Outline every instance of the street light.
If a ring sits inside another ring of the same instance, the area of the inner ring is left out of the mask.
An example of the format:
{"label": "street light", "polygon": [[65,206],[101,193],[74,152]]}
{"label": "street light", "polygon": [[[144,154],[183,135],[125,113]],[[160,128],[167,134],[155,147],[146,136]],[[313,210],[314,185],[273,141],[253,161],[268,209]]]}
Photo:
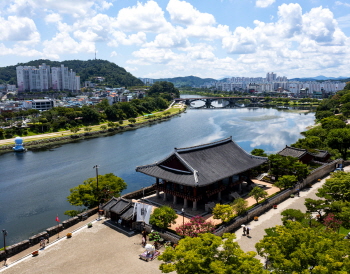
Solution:
{"label": "street light", "polygon": [[98,207],[98,220],[100,219],[99,204],[100,204],[99,197],[99,193],[98,178],[98,170],[99,166],[97,165],[96,165],[92,167],[95,169],[96,169],[96,175],[97,189],[96,187],[97,191],[96,189],[97,193]]}
{"label": "street light", "polygon": [[4,248],[5,254],[7,253],[6,248],[6,240],[7,232],[4,228],[3,230],[2,228],[3,238],[4,246],[3,244]]}
{"label": "street light", "polygon": [[184,216],[185,212],[184,208],[182,208],[183,222],[183,228],[184,226]]}

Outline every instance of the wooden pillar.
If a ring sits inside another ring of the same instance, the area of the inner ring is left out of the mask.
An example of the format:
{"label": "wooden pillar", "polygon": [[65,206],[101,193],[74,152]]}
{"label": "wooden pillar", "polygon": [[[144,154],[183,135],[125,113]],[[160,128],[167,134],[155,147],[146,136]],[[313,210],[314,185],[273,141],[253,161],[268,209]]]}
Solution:
{"label": "wooden pillar", "polygon": [[193,201],[193,211],[196,211],[197,209],[197,201]]}
{"label": "wooden pillar", "polygon": [[184,199],[184,203],[183,207],[186,208],[188,207],[188,200],[186,199]]}
{"label": "wooden pillar", "polygon": [[222,197],[221,196],[221,190],[218,194],[218,200],[220,201]]}
{"label": "wooden pillar", "polygon": [[195,200],[193,202],[193,210],[196,211],[197,209],[197,199],[196,201],[197,193],[197,187],[194,187],[193,191]]}
{"label": "wooden pillar", "polygon": [[173,195],[173,204],[175,205],[177,202],[177,196]]}

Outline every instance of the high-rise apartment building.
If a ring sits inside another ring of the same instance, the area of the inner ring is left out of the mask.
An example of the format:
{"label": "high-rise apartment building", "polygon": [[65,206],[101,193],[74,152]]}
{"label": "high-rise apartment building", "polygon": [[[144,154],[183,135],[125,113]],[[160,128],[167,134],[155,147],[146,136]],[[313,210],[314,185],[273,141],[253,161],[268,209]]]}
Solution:
{"label": "high-rise apartment building", "polygon": [[80,76],[76,76],[76,73],[72,70],[70,70],[62,65],[59,67],[52,67],[50,73],[50,67],[45,64],[41,64],[38,68],[31,66],[19,66],[16,68],[17,76],[18,90],[19,92],[32,91],[47,91],[51,89],[55,91],[80,91]]}

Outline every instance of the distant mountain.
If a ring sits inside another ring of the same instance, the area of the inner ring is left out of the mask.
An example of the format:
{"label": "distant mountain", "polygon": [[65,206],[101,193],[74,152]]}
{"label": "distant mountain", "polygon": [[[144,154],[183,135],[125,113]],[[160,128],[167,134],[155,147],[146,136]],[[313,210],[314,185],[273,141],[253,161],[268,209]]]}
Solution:
{"label": "distant mountain", "polygon": [[300,78],[296,78],[290,79],[288,80],[297,81],[323,81],[327,80],[338,81],[344,81],[345,79],[349,79],[349,77],[346,77],[340,76],[336,78],[334,77],[328,77],[321,75],[320,76],[312,77]]}
{"label": "distant mountain", "polygon": [[132,86],[143,85],[142,81],[137,78],[125,70],[124,68],[120,67],[114,63],[104,60],[96,59],[98,60],[90,60],[86,61],[76,60],[69,60],[61,62],[39,59],[41,60],[36,60],[25,63],[20,63],[14,66],[0,67],[0,83],[17,84],[16,77],[16,67],[21,65],[22,66],[33,66],[37,67],[43,63],[52,67],[56,67],[62,64],[76,72],[80,76],[82,84],[85,81],[90,80],[94,82],[94,78],[99,76],[105,78],[104,84],[115,87],[126,86]]}
{"label": "distant mountain", "polygon": [[215,82],[219,81],[212,78],[205,78],[203,79],[199,77],[193,76],[187,76],[185,77],[166,78],[160,79],[154,79],[154,81],[167,81],[172,83],[177,87],[186,87],[199,86],[209,82]]}

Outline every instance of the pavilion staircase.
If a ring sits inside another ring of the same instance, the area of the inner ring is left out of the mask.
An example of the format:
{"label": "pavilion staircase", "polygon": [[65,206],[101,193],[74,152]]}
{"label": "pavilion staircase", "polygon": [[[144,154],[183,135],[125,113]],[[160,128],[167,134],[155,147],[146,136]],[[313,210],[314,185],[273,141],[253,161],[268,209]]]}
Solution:
{"label": "pavilion staircase", "polygon": [[264,177],[268,175],[268,173],[263,173],[259,175],[255,178],[260,181],[264,178]]}

